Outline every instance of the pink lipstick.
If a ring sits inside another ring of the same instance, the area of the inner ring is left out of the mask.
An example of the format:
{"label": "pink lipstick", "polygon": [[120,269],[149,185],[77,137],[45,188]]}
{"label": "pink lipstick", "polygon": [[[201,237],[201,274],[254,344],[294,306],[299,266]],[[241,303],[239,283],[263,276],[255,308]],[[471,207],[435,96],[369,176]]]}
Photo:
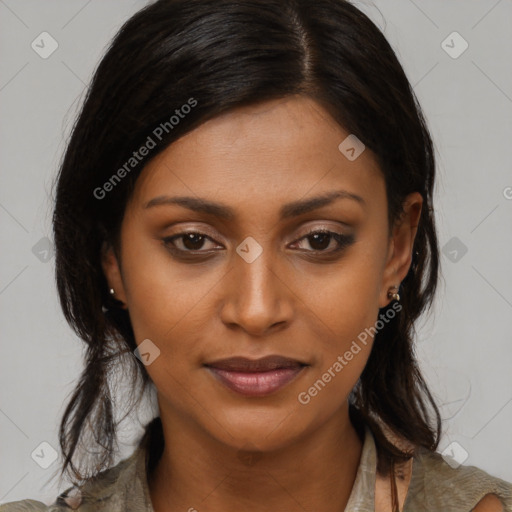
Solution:
{"label": "pink lipstick", "polygon": [[237,357],[216,361],[205,365],[216,378],[230,389],[246,396],[264,396],[277,391],[282,388],[297,376],[307,365],[299,361],[281,356],[272,355],[256,360],[241,357]]}

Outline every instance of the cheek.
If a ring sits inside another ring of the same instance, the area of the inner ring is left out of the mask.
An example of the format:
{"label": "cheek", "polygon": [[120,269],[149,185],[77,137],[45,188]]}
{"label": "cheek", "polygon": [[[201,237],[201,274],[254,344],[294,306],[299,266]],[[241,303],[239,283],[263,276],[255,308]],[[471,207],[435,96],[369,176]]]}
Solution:
{"label": "cheek", "polygon": [[315,315],[310,315],[310,326],[315,322],[317,327],[315,330],[316,346],[313,352],[315,363],[310,369],[310,375],[302,387],[297,398],[298,402],[315,413],[316,421],[323,421],[333,414],[348,397],[363,371],[371,351],[374,331],[372,329],[378,316],[378,306],[374,283],[375,276],[369,273],[362,276],[355,273],[345,279],[331,280],[330,285],[324,288],[322,293],[318,292],[309,296],[310,306],[315,308]]}
{"label": "cheek", "polygon": [[137,341],[147,338],[154,338],[155,342],[168,344],[174,339],[181,339],[185,334],[191,335],[200,328],[198,314],[207,302],[209,293],[219,280],[219,273],[214,273],[205,266],[178,264],[158,241],[143,239],[138,244],[134,236],[132,243],[127,244],[122,266],[125,270],[125,289],[131,320]]}
{"label": "cheek", "polygon": [[303,392],[306,394],[302,403],[312,400],[327,414],[345,400],[357,381],[365,366],[371,351],[375,327],[379,311],[379,291],[381,263],[369,252],[355,251],[327,275],[304,278],[297,286],[309,292],[301,294],[306,306],[302,314],[308,315],[310,327],[314,325],[316,344],[314,351],[315,363]]}
{"label": "cheek", "polygon": [[[339,398],[330,403],[336,404],[345,399],[362,372],[369,356],[373,341],[373,330],[378,314],[378,307],[359,289],[359,294],[350,294],[348,298],[341,300],[340,295],[333,294],[331,298],[329,294],[325,294],[322,299],[325,305],[324,312],[319,314],[320,321],[316,323],[320,329],[316,334],[317,344],[314,352],[315,364],[312,369],[310,382],[311,386],[320,379],[317,388],[329,402],[328,396]],[[328,387],[330,391],[324,392],[323,387]]]}
{"label": "cheek", "polygon": [[190,382],[195,382],[196,372],[200,372],[196,363],[201,358],[201,339],[208,330],[207,322],[213,317],[205,310],[216,286],[223,286],[218,274],[206,269],[200,271],[197,265],[193,271],[185,265],[174,262],[163,246],[159,247],[159,242],[145,241],[146,246],[133,243],[131,247],[127,246],[122,266],[126,269],[125,288],[131,321],[137,345],[148,338],[159,349],[158,357],[145,368],[158,390],[166,397],[172,397],[172,401],[176,407],[186,410],[189,397]]}
{"label": "cheek", "polygon": [[319,326],[325,328],[321,339],[330,340],[326,347],[342,349],[345,343],[351,340],[367,327],[374,324],[378,315],[381,274],[380,269],[381,263],[362,251],[355,248],[348,257],[341,260],[339,264],[333,266],[329,271],[297,272],[293,288],[294,292],[300,297],[305,306],[305,311],[309,310],[309,316],[318,318]]}

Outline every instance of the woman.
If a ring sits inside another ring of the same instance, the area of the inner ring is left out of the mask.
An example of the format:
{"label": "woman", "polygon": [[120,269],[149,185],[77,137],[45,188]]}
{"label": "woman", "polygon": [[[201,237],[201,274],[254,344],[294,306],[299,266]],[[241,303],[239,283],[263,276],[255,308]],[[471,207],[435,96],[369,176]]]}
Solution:
{"label": "woman", "polygon": [[[407,78],[384,36],[364,14],[344,0],[159,0],[133,16],[121,29],[100,64],[66,150],[57,183],[54,222],[57,285],[65,317],[87,345],[86,366],[61,422],[62,475],[69,474],[75,483],[49,507],[30,499],[5,505],[0,510],[163,511],[397,511],[512,511],[512,485],[473,467],[452,468],[436,451],[441,433],[440,414],[418,368],[413,351],[414,322],[430,307],[436,289],[439,261],[432,197],[436,170],[431,137]],[[129,396],[137,405],[146,389],[155,389],[159,408],[133,455],[112,467],[117,428],[112,376],[133,370]]]}

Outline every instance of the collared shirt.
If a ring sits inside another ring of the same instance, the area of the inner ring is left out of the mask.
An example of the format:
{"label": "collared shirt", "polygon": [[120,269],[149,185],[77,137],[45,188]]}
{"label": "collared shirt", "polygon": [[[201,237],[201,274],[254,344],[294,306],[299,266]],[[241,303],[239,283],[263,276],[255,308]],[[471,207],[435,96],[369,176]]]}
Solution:
{"label": "collared shirt", "polygon": [[[440,454],[423,449],[418,449],[413,458],[411,479],[402,512],[470,512],[482,498],[488,494],[495,494],[502,500],[505,512],[512,512],[512,484],[490,475],[482,470],[472,466],[461,466],[454,468],[455,464],[448,464]],[[147,479],[149,463],[149,448],[151,441],[150,424],[138,446],[130,456],[111,468],[88,480],[79,490],[70,488],[60,495],[52,505],[46,505],[38,501],[28,499],[1,505],[0,512],[63,512],[71,510],[82,512],[153,512]],[[363,447],[356,477],[345,512],[375,512],[375,495],[377,456],[375,441],[370,429],[365,424]]]}

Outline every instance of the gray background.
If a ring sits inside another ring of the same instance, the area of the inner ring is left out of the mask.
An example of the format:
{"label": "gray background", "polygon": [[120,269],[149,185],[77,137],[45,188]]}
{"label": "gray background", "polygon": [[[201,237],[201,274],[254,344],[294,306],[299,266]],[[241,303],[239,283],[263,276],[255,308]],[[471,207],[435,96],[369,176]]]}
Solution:
{"label": "gray background", "polygon": [[[455,460],[480,467],[495,475],[512,482],[512,268],[512,180],[510,147],[512,140],[512,2],[508,0],[381,0],[357,4],[385,33],[397,53],[423,107],[435,142],[438,162],[438,179],[435,201],[442,256],[442,280],[433,315],[419,323],[417,351],[425,375],[441,405],[445,431],[438,450],[442,452],[453,443]],[[85,87],[108,42],[128,17],[147,3],[141,0],[45,0],[0,0],[0,35],[1,41],[0,100],[1,187],[0,192],[1,257],[0,280],[1,369],[0,376],[0,503],[32,497],[50,504],[60,491],[51,480],[59,461],[44,469],[40,465],[51,462],[51,450],[43,441],[58,449],[57,430],[64,403],[81,369],[82,346],[65,322],[60,311],[53,282],[53,256],[51,250],[51,185]],[[122,457],[132,452],[132,436],[140,432],[140,425],[129,422],[123,431]],[[49,38],[40,33],[47,32],[57,41],[58,49],[44,60],[31,46],[34,40],[41,52],[51,49]],[[456,30],[470,46],[459,56],[464,41],[450,34]],[[147,411],[140,419],[145,422],[153,413]]]}

